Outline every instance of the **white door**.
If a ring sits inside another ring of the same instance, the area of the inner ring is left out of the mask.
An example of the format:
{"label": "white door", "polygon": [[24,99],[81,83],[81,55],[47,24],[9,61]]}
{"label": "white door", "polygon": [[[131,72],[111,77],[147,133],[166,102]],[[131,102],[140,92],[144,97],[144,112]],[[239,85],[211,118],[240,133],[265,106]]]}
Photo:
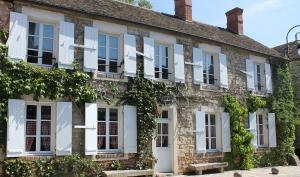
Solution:
{"label": "white door", "polygon": [[162,173],[165,172],[172,172],[172,165],[171,154],[170,131],[170,121],[169,114],[171,114],[167,111],[162,111],[161,119],[160,117],[158,120],[157,131],[157,135],[155,147],[156,147],[154,152],[155,154],[155,158],[157,159],[156,168],[157,171]]}

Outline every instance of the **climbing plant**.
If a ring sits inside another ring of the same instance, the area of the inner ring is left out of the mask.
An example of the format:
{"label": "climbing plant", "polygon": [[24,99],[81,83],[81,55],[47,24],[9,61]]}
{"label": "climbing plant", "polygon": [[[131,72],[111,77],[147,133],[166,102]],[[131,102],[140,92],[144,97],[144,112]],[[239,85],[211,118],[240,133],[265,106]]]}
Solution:
{"label": "climbing plant", "polygon": [[138,140],[138,160],[137,167],[140,169],[152,168],[153,163],[155,159],[152,152],[152,148],[151,144],[155,134],[154,133],[156,129],[156,120],[160,113],[159,109],[160,105],[172,104],[176,99],[176,95],[180,94],[181,86],[170,86],[163,82],[158,82],[146,79],[143,76],[143,65],[139,64],[138,69],[137,78],[130,78],[127,84],[127,90],[124,95],[122,99],[125,104],[135,105],[137,108],[137,112]]}

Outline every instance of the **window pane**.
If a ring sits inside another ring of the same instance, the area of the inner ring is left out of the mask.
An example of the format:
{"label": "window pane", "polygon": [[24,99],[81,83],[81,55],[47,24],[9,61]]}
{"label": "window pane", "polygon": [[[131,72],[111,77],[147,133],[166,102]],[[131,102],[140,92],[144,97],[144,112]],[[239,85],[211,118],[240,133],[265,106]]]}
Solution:
{"label": "window pane", "polygon": [[259,124],[263,124],[263,116],[261,115],[259,115]]}
{"label": "window pane", "polygon": [[205,125],[208,125],[208,114],[205,114]]}
{"label": "window pane", "polygon": [[259,133],[262,134],[263,134],[263,125],[260,125],[259,128]]}
{"label": "window pane", "polygon": [[216,149],[216,138],[211,138],[211,149]]}
{"label": "window pane", "polygon": [[206,138],[206,149],[209,149],[209,140],[210,139]]}
{"label": "window pane", "polygon": [[118,47],[118,37],[116,37],[110,36],[109,39],[109,47],[112,48],[113,48],[117,49]]}
{"label": "window pane", "polygon": [[41,151],[50,151],[50,146],[51,142],[50,137],[41,137]]}
{"label": "window pane", "polygon": [[100,71],[105,72],[106,70],[106,61],[104,60],[98,60],[98,71]]}
{"label": "window pane", "polygon": [[211,129],[211,137],[216,137],[216,128],[217,127],[213,126],[209,129]]}
{"label": "window pane", "polygon": [[98,139],[98,149],[106,149],[106,138],[101,136],[99,136]]}
{"label": "window pane", "polygon": [[159,68],[159,45],[155,45],[155,67]]}
{"label": "window pane", "polygon": [[169,76],[168,69],[164,69],[163,67],[162,72],[162,79],[168,79]]}
{"label": "window pane", "polygon": [[36,135],[36,121],[27,121],[26,124],[26,135]]}
{"label": "window pane", "polygon": [[38,63],[38,51],[32,50],[28,50],[28,55],[27,62],[32,63]]}
{"label": "window pane", "polygon": [[41,119],[44,120],[51,120],[51,106],[42,106],[41,109]]}
{"label": "window pane", "polygon": [[28,105],[27,108],[27,114],[26,118],[29,119],[34,119],[35,120],[37,116],[37,107],[34,105]]}
{"label": "window pane", "polygon": [[43,52],[42,60],[42,64],[47,65],[52,65],[53,64],[52,59],[53,61],[53,54],[50,52]]}
{"label": "window pane", "polygon": [[104,108],[99,108],[98,111],[98,121],[106,121],[106,109]]}
{"label": "window pane", "polygon": [[215,115],[211,114],[213,115],[210,115],[210,122],[211,120],[210,125],[216,125]]}
{"label": "window pane", "polygon": [[109,59],[112,60],[118,60],[118,49],[114,49],[110,48],[109,51]]}
{"label": "window pane", "polygon": [[106,46],[106,36],[102,34],[101,33],[98,37],[99,46]]}
{"label": "window pane", "polygon": [[162,136],[162,147],[168,147],[168,136]]}
{"label": "window pane", "polygon": [[26,151],[29,152],[36,151],[36,138],[34,137],[27,137],[26,140]]}
{"label": "window pane", "polygon": [[44,28],[44,34],[43,32],[44,37],[51,38],[53,38],[54,34],[53,36],[54,32],[53,31],[53,26],[51,25],[45,25],[43,26]]}
{"label": "window pane", "polygon": [[49,51],[53,51],[53,39],[44,38],[43,41],[43,50]]}
{"label": "window pane", "polygon": [[104,122],[98,122],[98,130],[97,128],[98,132],[98,135],[106,135],[106,123]]}
{"label": "window pane", "polygon": [[159,68],[156,67],[155,70],[155,78],[159,78],[160,73],[159,72]]}
{"label": "window pane", "polygon": [[31,36],[29,36],[28,39],[28,48],[33,49],[38,49],[39,47],[39,37]]}
{"label": "window pane", "polygon": [[110,139],[110,149],[118,149],[118,137],[114,136],[111,136]]}
{"label": "window pane", "polygon": [[29,22],[29,34],[32,35],[39,35],[39,24],[31,22]]}
{"label": "window pane", "polygon": [[208,126],[204,127],[206,128],[206,136],[208,139],[209,135],[209,130]]}
{"label": "window pane", "polygon": [[262,135],[260,135],[260,145],[264,145],[264,136]]}
{"label": "window pane", "polygon": [[162,118],[164,119],[168,119],[168,111],[162,111]]}
{"label": "window pane", "polygon": [[98,54],[98,58],[100,58],[105,59],[106,57],[106,48],[104,47],[99,47]]}
{"label": "window pane", "polygon": [[110,109],[110,121],[118,121],[118,110],[116,109]]}
{"label": "window pane", "polygon": [[161,136],[158,136],[156,140],[156,147],[161,147]]}
{"label": "window pane", "polygon": [[41,135],[51,135],[51,122],[49,121],[42,121],[41,124]]}
{"label": "window pane", "polygon": [[112,61],[110,61],[109,64],[109,72],[114,73],[118,73],[118,62]]}
{"label": "window pane", "polygon": [[168,133],[168,124],[167,123],[163,123],[162,126],[162,134],[167,135]]}
{"label": "window pane", "polygon": [[161,133],[161,123],[158,123],[158,127],[157,125],[158,131],[159,136]]}
{"label": "window pane", "polygon": [[111,121],[109,131],[110,135],[118,135],[118,123],[112,122]]}

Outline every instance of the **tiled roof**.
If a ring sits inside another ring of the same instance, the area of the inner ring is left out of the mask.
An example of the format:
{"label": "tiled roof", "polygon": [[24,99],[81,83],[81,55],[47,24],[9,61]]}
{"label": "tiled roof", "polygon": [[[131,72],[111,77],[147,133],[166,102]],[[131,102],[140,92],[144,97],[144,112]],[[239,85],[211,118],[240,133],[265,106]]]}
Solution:
{"label": "tiled roof", "polygon": [[[300,59],[300,55],[298,53],[297,48],[299,44],[298,42],[291,42],[293,43],[289,43],[289,55],[291,59]],[[287,45],[285,44],[272,48],[279,52],[282,56],[285,56],[287,48]]]}
{"label": "tiled roof", "polygon": [[230,32],[225,29],[197,22],[187,22],[177,18],[173,16],[167,15],[161,13],[146,9],[118,2],[111,0],[19,0],[28,2],[46,5],[83,12],[88,14],[108,17],[131,22],[145,25],[155,27],[186,34],[205,39],[211,40],[222,43],[241,48],[263,54],[281,58],[281,55],[276,51],[267,47],[260,43],[244,35],[238,35]]}

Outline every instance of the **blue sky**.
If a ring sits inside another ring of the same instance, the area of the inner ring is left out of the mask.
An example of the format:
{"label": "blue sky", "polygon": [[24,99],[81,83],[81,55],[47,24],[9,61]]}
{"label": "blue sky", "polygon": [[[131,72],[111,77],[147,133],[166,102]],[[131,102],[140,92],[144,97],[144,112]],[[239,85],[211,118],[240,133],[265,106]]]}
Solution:
{"label": "blue sky", "polygon": [[[244,8],[244,33],[254,39],[270,47],[273,47],[285,43],[285,37],[287,32],[292,26],[300,24],[300,13],[299,9],[300,5],[300,0],[193,0],[193,19],[200,22],[221,27],[226,27],[226,19],[225,12],[236,7]],[[155,11],[164,12],[170,14],[174,14],[174,0],[151,0]],[[294,39],[294,34],[291,35],[291,39]],[[300,31],[299,27],[297,31]]]}

